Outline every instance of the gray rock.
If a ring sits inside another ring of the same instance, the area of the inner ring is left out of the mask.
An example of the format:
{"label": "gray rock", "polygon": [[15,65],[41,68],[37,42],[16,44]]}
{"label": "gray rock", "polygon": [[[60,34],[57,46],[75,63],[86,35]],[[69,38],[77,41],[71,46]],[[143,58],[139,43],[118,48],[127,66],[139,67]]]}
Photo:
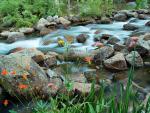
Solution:
{"label": "gray rock", "polygon": [[138,17],[138,13],[137,12],[133,12],[129,11],[127,14],[128,18],[135,17],[133,18],[137,18]]}
{"label": "gray rock", "polygon": [[104,61],[104,66],[108,69],[109,69],[113,71],[122,71],[127,69],[127,65],[123,54],[121,53],[117,53],[116,55]]}
{"label": "gray rock", "polygon": [[19,31],[20,32],[26,34],[30,34],[34,32],[34,28],[30,28],[22,27],[24,28],[20,28]]}
{"label": "gray rock", "polygon": [[123,24],[123,29],[126,30],[132,30],[130,31],[134,30],[137,30],[139,27],[138,26],[134,24],[129,23],[124,25]]}
{"label": "gray rock", "polygon": [[46,20],[47,19],[41,18],[38,22],[36,26],[36,29],[40,31],[41,29],[46,27],[47,26],[51,24]]}
{"label": "gray rock", "polygon": [[46,20],[51,23],[52,22],[54,21],[52,16],[48,16]]}
{"label": "gray rock", "polygon": [[118,38],[114,37],[110,37],[107,42],[108,44],[112,44],[113,45],[120,41]]}
{"label": "gray rock", "polygon": [[61,17],[59,18],[58,19],[58,20],[61,24],[66,25],[70,25],[72,23],[70,21],[62,17]]}
{"label": "gray rock", "polygon": [[142,14],[140,14],[139,13],[138,18],[144,20],[146,19],[146,15]]}
{"label": "gray rock", "polygon": [[126,21],[128,19],[126,14],[122,13],[117,13],[119,14],[114,15],[114,20],[119,21]]}
{"label": "gray rock", "polygon": [[114,50],[116,51],[120,51],[126,48],[126,46],[120,43],[115,43],[114,46]]}
{"label": "gray rock", "polygon": [[[88,95],[90,93],[92,85],[92,83],[84,83],[74,82],[73,87],[73,91],[81,95]],[[100,91],[100,86],[99,85],[95,85],[94,88],[96,93],[98,93],[99,89]]]}
{"label": "gray rock", "polygon": [[131,52],[125,57],[128,63],[133,66],[138,67],[143,67],[143,60],[140,55],[137,51],[133,51]]}
{"label": "gray rock", "polygon": [[7,42],[11,43],[22,39],[25,37],[24,34],[25,33],[17,32],[10,32],[7,39]]}
{"label": "gray rock", "polygon": [[136,45],[136,49],[135,47],[136,51],[138,51],[138,52],[141,56],[145,56],[149,54],[150,50],[149,42],[142,39],[139,39]]}
{"label": "gray rock", "polygon": [[105,47],[100,48],[98,53],[94,56],[94,62],[97,64],[102,64],[103,60],[104,60],[112,56],[114,52],[114,49],[113,48],[108,46],[103,46]]}
{"label": "gray rock", "polygon": [[8,37],[11,32],[9,31],[4,31],[0,33],[0,36],[3,37],[8,38]]}
{"label": "gray rock", "polygon": [[106,17],[102,17],[101,22],[100,20],[101,24],[108,24],[112,23],[111,19]]}

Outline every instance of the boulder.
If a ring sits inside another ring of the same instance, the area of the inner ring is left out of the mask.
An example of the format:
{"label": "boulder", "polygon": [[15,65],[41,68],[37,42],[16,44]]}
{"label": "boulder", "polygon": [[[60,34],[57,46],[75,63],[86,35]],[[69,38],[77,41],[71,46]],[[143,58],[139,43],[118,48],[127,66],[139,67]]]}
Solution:
{"label": "boulder", "polygon": [[128,63],[133,66],[138,67],[142,67],[143,65],[143,60],[140,55],[137,51],[133,51],[131,52],[125,57]]}
{"label": "boulder", "polygon": [[5,38],[9,38],[8,37],[11,32],[9,31],[4,31],[0,33],[0,36]]}
{"label": "boulder", "polygon": [[110,58],[104,61],[104,66],[108,69],[112,70],[113,71],[122,71],[127,69],[127,66],[126,61],[124,57],[123,53],[117,53],[117,54]]}
{"label": "boulder", "polygon": [[51,24],[46,20],[47,19],[42,18],[37,22],[36,29],[40,31],[41,29],[46,27]]}
{"label": "boulder", "polygon": [[24,34],[25,33],[17,32],[10,32],[7,39],[7,42],[11,43],[22,39],[25,37]]}
{"label": "boulder", "polygon": [[72,23],[70,21],[62,17],[58,18],[58,21],[63,25],[70,25]]}
{"label": "boulder", "polygon": [[99,22],[102,24],[108,24],[112,23],[111,19],[106,17],[102,17],[101,21]]}
{"label": "boulder", "polygon": [[[19,53],[21,54],[15,53],[11,53],[13,54],[7,55],[5,56],[0,59],[0,68],[1,74],[0,79],[0,83],[9,94],[15,97],[17,96],[18,97],[28,98],[37,97],[44,98],[52,96],[50,95],[55,95],[62,85],[62,81],[61,80],[57,80],[49,79],[42,68],[33,60],[32,60],[30,56],[26,55]],[[35,94],[37,95],[34,95]]]}
{"label": "boulder", "polygon": [[149,21],[144,25],[146,26],[150,26],[150,21]]}
{"label": "boulder", "polygon": [[128,23],[128,24],[123,25],[123,29],[126,30],[132,30],[130,31],[134,30],[137,30],[139,27],[137,25]]}
{"label": "boulder", "polygon": [[114,20],[119,21],[126,21],[128,19],[126,14],[122,13],[117,13],[119,14],[114,15]]}
{"label": "boulder", "polygon": [[81,34],[77,36],[76,39],[78,43],[84,43],[87,39],[87,38],[90,36],[85,34]]}
{"label": "boulder", "polygon": [[20,32],[26,34],[30,34],[34,32],[34,28],[30,28],[22,27],[24,28],[20,28],[19,31]]}
{"label": "boulder", "polygon": [[115,43],[114,46],[114,50],[116,51],[120,51],[126,48],[126,46],[120,43]]}
{"label": "boulder", "polygon": [[98,52],[94,57],[94,59],[93,59],[96,64],[102,64],[103,60],[104,60],[112,56],[114,52],[114,51],[113,47],[105,46],[101,48],[100,48]]}
{"label": "boulder", "polygon": [[48,16],[46,20],[49,22],[53,22],[54,21],[52,16]]}

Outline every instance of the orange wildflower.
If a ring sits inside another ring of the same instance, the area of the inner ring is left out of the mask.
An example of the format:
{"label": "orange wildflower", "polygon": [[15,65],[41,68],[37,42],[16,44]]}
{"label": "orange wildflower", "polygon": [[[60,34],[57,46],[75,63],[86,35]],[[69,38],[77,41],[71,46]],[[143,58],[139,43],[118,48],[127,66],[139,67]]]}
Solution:
{"label": "orange wildflower", "polygon": [[24,84],[19,84],[18,88],[19,87],[21,89],[27,89],[28,87],[28,85]]}
{"label": "orange wildflower", "polygon": [[3,101],[4,106],[6,106],[10,103],[9,102],[7,99]]}
{"label": "orange wildflower", "polygon": [[16,75],[16,71],[15,70],[10,73],[12,75]]}
{"label": "orange wildflower", "polygon": [[5,76],[8,75],[8,71],[5,69],[3,69],[1,73],[1,75]]}
{"label": "orange wildflower", "polygon": [[85,57],[84,60],[86,62],[89,64],[91,64],[93,59],[90,57]]}
{"label": "orange wildflower", "polygon": [[24,80],[27,80],[27,75],[25,74],[23,74],[22,77]]}

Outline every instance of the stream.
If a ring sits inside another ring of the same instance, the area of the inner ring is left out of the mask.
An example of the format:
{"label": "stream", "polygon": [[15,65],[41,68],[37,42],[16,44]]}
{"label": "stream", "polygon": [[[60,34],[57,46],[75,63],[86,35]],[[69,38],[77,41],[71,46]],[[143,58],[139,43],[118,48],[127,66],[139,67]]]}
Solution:
{"label": "stream", "polygon": [[[143,33],[144,32],[150,32],[150,27],[146,27],[145,24],[145,23],[149,21],[149,19],[145,20],[141,20],[133,18],[132,17],[129,21],[125,22],[114,22],[111,24],[89,24],[85,26],[73,26],[66,30],[67,29],[59,29],[47,35],[42,37],[32,36],[26,37],[25,40],[18,41],[10,44],[5,43],[5,41],[1,40],[0,41],[0,55],[4,55],[8,53],[11,50],[18,47],[27,48],[37,48],[42,51],[53,51],[62,54],[65,52],[66,48],[67,47],[59,47],[57,43],[57,41],[58,37],[62,39],[66,40],[65,37],[67,35],[75,37],[82,33],[85,34],[89,35],[89,37],[85,43],[84,44],[80,43],[77,43],[74,39],[74,43],[70,44],[70,47],[76,48],[77,50],[81,52],[81,53],[86,51],[87,52],[96,48],[92,46],[95,42],[94,41],[94,34],[97,30],[101,31],[100,34],[108,34],[118,38],[122,44],[123,42],[124,44],[124,40],[129,37],[133,34],[137,32],[138,33],[139,32]],[[139,68],[141,69],[136,69],[135,74],[135,79],[134,77],[135,82],[139,84],[141,86],[149,90],[150,82],[150,76],[149,78],[150,73],[150,69],[146,68]],[[86,65],[77,66],[74,62],[68,63],[67,62],[63,64],[65,66],[67,63],[67,67],[70,72],[68,73],[74,74],[78,72],[81,73],[90,68]],[[140,27],[139,28],[137,31],[129,31],[123,30],[123,25],[129,23],[131,23],[136,25]],[[103,69],[101,73],[101,71],[98,72],[101,79],[102,78],[112,78],[110,77],[114,74],[104,69]],[[47,44],[45,45],[44,43],[46,42],[51,42]],[[120,74],[125,74],[128,72],[123,72]]]}

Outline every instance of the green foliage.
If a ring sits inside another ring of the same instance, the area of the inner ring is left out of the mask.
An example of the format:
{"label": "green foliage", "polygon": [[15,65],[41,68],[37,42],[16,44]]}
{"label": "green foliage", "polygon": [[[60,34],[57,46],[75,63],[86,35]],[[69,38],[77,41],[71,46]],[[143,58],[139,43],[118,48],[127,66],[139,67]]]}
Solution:
{"label": "green foliage", "polygon": [[5,26],[9,26],[16,25],[17,27],[28,26],[32,26],[36,23],[38,19],[42,17],[46,17],[50,15],[56,15],[63,16],[67,15],[74,14],[89,16],[94,15],[99,16],[107,13],[111,13],[113,9],[113,0],[80,0],[82,1],[76,0],[73,1],[69,0],[14,0],[1,0],[0,3],[0,23],[4,23],[1,25]]}

